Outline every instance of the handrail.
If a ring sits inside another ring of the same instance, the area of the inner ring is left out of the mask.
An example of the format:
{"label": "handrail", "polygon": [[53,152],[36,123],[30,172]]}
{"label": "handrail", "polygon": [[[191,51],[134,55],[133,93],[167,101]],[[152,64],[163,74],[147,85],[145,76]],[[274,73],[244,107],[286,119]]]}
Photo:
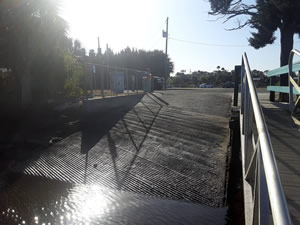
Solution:
{"label": "handrail", "polygon": [[[300,93],[300,88],[294,80],[292,75],[293,67],[293,58],[294,54],[300,56],[300,51],[295,49],[294,49],[292,50],[291,51],[289,57],[288,69],[289,83],[289,107],[291,112],[293,113],[294,109],[295,109],[295,105],[293,99],[293,86],[294,86],[296,90]],[[296,105],[299,101],[299,99],[300,97],[298,97]]]}
{"label": "handrail", "polygon": [[[271,70],[267,71],[267,76],[270,77],[277,76],[283,74],[287,74],[289,70],[288,65],[287,65]],[[300,69],[300,61],[293,63],[293,72],[299,71]]]}
{"label": "handrail", "polygon": [[85,63],[86,65],[97,66],[104,67],[108,68],[117,69],[128,71],[141,72],[145,73],[149,73],[151,72],[147,71],[135,69],[123,67],[111,66],[107,64],[91,63]]}
{"label": "handrail", "polygon": [[[276,162],[269,134],[263,113],[253,81],[246,53],[244,53],[242,57],[241,83],[241,113],[243,117],[242,131],[244,144],[242,149],[244,158],[243,162],[244,164],[245,172],[244,176],[247,181],[254,177],[254,187],[252,188],[253,198],[252,224],[269,224],[268,220],[269,216],[269,202],[271,208],[273,223],[276,225],[287,225],[291,224],[289,213],[284,193],[282,187]],[[254,130],[253,125],[256,125],[257,131]],[[257,132],[257,137],[255,141],[255,134]],[[250,154],[252,144],[252,156]]]}

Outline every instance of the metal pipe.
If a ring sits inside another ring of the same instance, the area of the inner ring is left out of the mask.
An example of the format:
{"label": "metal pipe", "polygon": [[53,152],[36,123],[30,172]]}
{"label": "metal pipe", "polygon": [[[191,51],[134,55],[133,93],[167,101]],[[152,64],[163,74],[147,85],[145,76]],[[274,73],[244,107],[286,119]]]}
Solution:
{"label": "metal pipe", "polygon": [[[103,65],[106,66],[108,68],[123,70],[127,70],[137,72],[143,72],[147,73],[148,71],[134,69],[122,67],[112,66],[110,66],[106,64],[107,65]],[[102,65],[104,64],[90,63],[85,63],[88,65]]]}
{"label": "metal pipe", "polygon": [[266,127],[266,123],[264,117],[258,98],[256,90],[253,82],[249,65],[246,53],[244,53],[242,58],[243,58],[244,65],[246,72],[246,77],[248,81],[248,85],[255,118],[258,133],[260,140],[261,152],[265,173],[267,183],[270,202],[272,213],[274,225],[280,225],[284,224],[288,225],[292,223],[291,222],[285,196],[282,187],[275,158],[270,139],[269,133]]}

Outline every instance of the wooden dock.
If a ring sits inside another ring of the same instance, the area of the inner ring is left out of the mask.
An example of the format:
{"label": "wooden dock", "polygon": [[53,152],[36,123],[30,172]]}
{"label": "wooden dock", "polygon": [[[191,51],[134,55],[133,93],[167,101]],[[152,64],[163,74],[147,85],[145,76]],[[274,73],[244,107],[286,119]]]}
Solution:
{"label": "wooden dock", "polygon": [[288,104],[268,101],[268,94],[262,92],[259,97],[263,110],[272,143],[281,180],[287,201],[290,214],[293,224],[300,224],[300,127],[295,124],[288,109]]}

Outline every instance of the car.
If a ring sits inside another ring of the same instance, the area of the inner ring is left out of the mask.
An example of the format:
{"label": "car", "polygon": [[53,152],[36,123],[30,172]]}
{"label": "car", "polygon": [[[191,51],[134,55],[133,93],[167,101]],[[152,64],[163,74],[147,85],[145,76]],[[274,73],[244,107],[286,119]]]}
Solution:
{"label": "car", "polygon": [[223,88],[234,88],[235,85],[234,82],[230,82],[228,81],[223,84]]}
{"label": "car", "polygon": [[199,87],[200,88],[213,88],[213,85],[212,84],[202,83],[204,84],[200,84]]}

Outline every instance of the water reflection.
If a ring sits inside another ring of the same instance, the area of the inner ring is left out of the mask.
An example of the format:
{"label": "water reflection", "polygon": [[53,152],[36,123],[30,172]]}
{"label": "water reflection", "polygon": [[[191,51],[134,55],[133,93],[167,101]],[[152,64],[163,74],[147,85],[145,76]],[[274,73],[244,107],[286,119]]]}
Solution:
{"label": "water reflection", "polygon": [[17,178],[3,190],[0,191],[0,224],[6,225],[15,224],[173,224],[225,224],[226,208],[212,208],[196,204],[170,200],[157,199],[131,193],[117,191],[94,185],[73,185],[68,183],[31,176],[23,176]]}
{"label": "water reflection", "polygon": [[[95,185],[91,186],[87,186],[85,187],[81,186],[77,186],[72,189],[70,194],[69,201],[73,208],[75,208],[75,212],[73,212],[73,215],[80,215],[80,216],[83,220],[88,221],[92,220],[96,217],[98,218],[102,216],[105,212],[105,210],[108,205],[107,195],[104,194],[102,189],[98,186]],[[71,217],[72,216],[68,213],[67,217]]]}

